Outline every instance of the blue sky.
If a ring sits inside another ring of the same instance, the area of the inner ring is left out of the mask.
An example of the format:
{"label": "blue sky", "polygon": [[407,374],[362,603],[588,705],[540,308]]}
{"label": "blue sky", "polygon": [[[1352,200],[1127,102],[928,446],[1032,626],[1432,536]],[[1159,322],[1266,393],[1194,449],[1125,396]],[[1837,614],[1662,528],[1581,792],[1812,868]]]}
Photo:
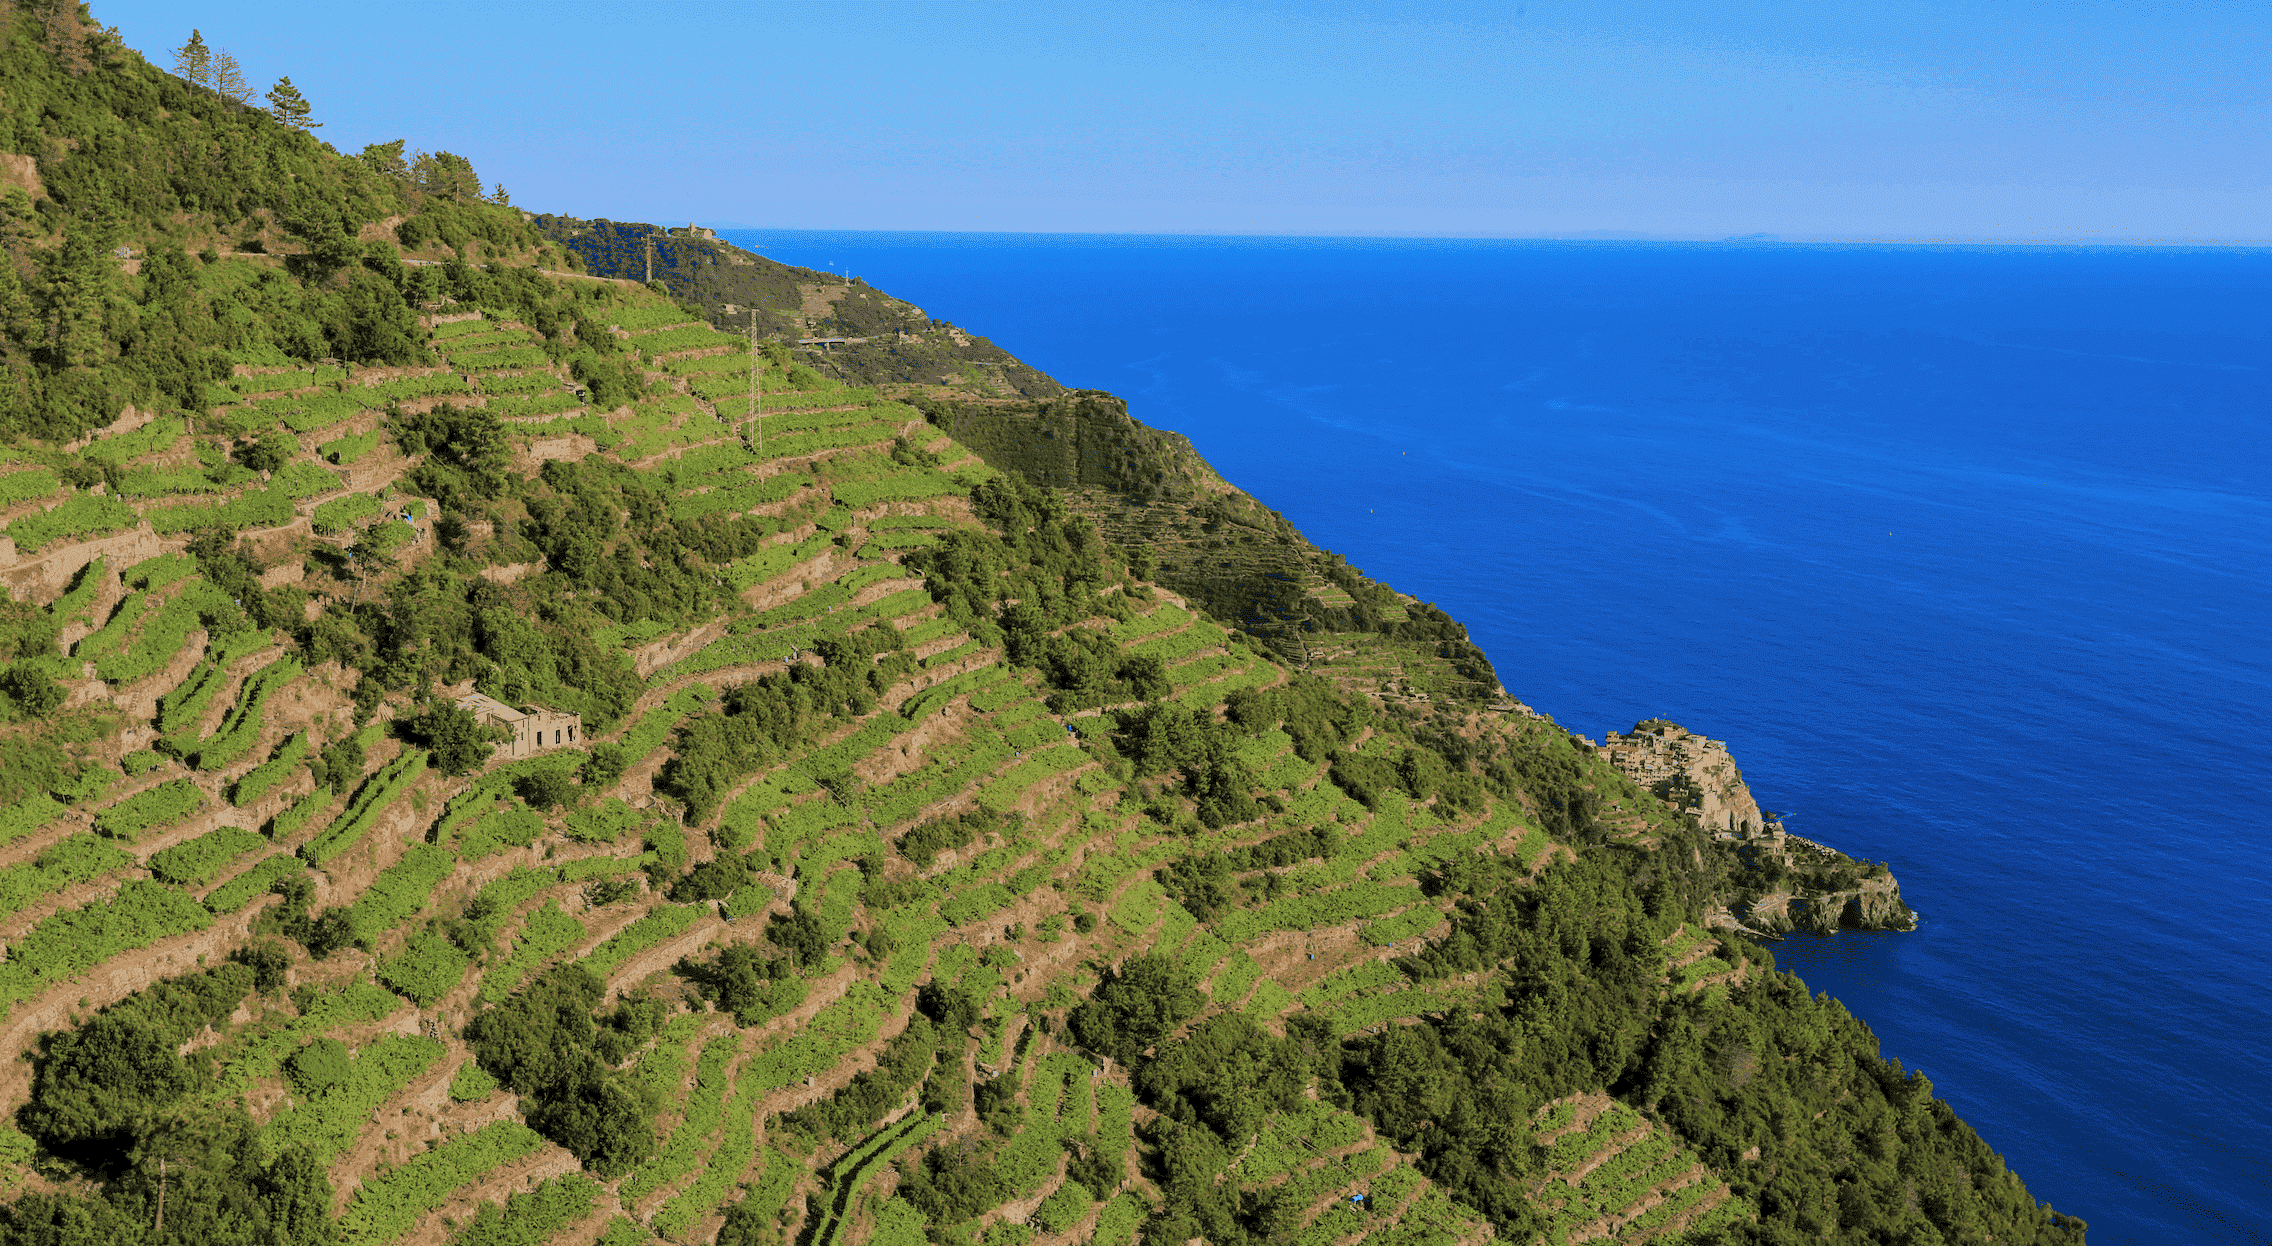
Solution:
{"label": "blue sky", "polygon": [[578,215],[761,228],[1541,237],[1610,234],[1909,240],[2272,240],[2272,151],[2265,132],[2272,85],[2272,5],[2009,0],[1857,4],[1542,2],[1491,5],[842,3],[586,5],[239,2],[211,9],[96,0],[95,16],[162,65],[196,25],[261,87],[289,73],[342,151],[395,138],[464,155],[523,206]]}

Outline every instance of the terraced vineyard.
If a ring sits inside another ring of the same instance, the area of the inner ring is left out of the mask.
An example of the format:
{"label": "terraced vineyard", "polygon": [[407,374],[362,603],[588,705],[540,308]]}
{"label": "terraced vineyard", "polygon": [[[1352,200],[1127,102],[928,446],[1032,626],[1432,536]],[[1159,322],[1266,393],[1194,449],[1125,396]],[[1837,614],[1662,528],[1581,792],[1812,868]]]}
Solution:
{"label": "terraced vineyard", "polygon": [[1534,1196],[1549,1214],[1548,1240],[1637,1242],[1690,1235],[1705,1236],[1750,1217],[1750,1208],[1670,1133],[1605,1095],[1584,1095],[1557,1101],[1539,1112],[1535,1141],[1546,1151],[1548,1171]]}

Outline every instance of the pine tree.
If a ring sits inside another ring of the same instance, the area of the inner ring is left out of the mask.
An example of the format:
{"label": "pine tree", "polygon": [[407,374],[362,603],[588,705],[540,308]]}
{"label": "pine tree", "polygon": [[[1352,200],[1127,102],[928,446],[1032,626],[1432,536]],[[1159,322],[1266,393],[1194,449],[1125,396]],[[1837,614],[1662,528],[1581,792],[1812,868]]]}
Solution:
{"label": "pine tree", "polygon": [[90,67],[86,52],[88,26],[80,16],[78,4],[51,0],[39,11],[44,28],[46,50],[66,72],[76,76],[85,72]]}
{"label": "pine tree", "polygon": [[423,194],[458,202],[475,202],[481,199],[481,188],[473,167],[466,158],[447,152],[416,152],[410,162],[412,181]]}
{"label": "pine tree", "polygon": [[388,143],[367,145],[359,155],[359,159],[373,171],[407,187],[411,182],[411,169],[404,156],[405,140],[398,139]]}
{"label": "pine tree", "polygon": [[203,42],[200,31],[193,29],[191,39],[181,47],[174,50],[174,73],[194,86],[211,88],[214,65],[212,50]]}
{"label": "pine tree", "polygon": [[43,302],[47,344],[67,367],[89,366],[102,362],[108,352],[104,331],[105,295],[115,283],[116,266],[109,262],[109,233],[99,224],[68,231],[63,246],[45,255],[41,265],[45,285]]}
{"label": "pine tree", "polygon": [[236,59],[226,49],[215,49],[212,60],[212,86],[219,95],[233,103],[242,105],[250,102],[253,97],[253,92],[245,78]]}
{"label": "pine tree", "polygon": [[285,125],[305,130],[321,128],[322,124],[310,120],[312,109],[303,95],[293,85],[287,76],[280,79],[267,94],[270,112]]}

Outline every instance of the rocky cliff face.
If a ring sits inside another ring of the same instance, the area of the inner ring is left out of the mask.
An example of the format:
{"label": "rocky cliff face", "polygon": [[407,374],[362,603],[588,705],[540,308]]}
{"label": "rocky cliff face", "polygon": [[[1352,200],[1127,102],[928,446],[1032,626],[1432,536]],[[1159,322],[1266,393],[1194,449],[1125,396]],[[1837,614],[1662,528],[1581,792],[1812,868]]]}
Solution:
{"label": "rocky cliff face", "polygon": [[1871,929],[1914,930],[1916,916],[1901,899],[1898,882],[1889,875],[1862,880],[1855,888],[1801,894],[1780,888],[1748,899],[1738,899],[1726,912],[1734,925],[1766,935],[1779,935],[1797,930],[1826,936],[1842,929]]}
{"label": "rocky cliff face", "polygon": [[1770,829],[1723,742],[1704,738],[1666,720],[1654,719],[1638,723],[1630,734],[1609,733],[1599,751],[1615,767],[1672,806],[1689,814],[1703,830],[1742,840],[1782,834],[1779,826]]}
{"label": "rocky cliff face", "polygon": [[1704,738],[1664,719],[1639,722],[1629,734],[1609,733],[1598,752],[1618,770],[1694,820],[1699,827],[1732,844],[1739,864],[1723,904],[1710,912],[1708,924],[1772,938],[1795,930],[1827,935],[1842,929],[1915,929],[1916,917],[1901,898],[1898,882],[1887,868],[1857,861],[1833,849],[1786,833],[1780,823],[1768,819],[1750,792],[1724,742]]}

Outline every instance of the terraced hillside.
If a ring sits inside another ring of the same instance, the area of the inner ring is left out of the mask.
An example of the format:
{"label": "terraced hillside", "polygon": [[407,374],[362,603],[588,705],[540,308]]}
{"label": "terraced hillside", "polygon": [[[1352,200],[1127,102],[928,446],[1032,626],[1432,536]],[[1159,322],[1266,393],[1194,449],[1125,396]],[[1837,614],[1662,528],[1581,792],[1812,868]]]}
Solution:
{"label": "terraced hillside", "polygon": [[[1147,576],[1150,541],[1114,528],[1016,438],[812,365],[780,340],[741,337],[648,286],[580,273],[521,217],[386,143],[355,157],[156,70],[70,11],[0,10],[0,132],[39,140],[9,204],[0,435],[0,1043],[22,1056],[0,1082],[0,1242],[1023,1244],[1033,1242],[1472,1246],[1484,1240],[2078,1240],[1917,1077],[1880,1058],[1867,1028],[1705,916],[1744,859],[1549,720],[1479,691],[1458,625],[1291,542],[1315,625],[1283,630]],[[1176,504],[1251,518],[1250,501],[1210,485]],[[179,152],[240,152],[235,181]]]}
{"label": "terraced hillside", "polygon": [[[921,1219],[887,1165],[998,1132],[1002,1199],[970,1216],[1129,1233],[1159,1192],[1143,1174],[1128,1074],[1069,1037],[1067,1017],[1093,964],[1168,957],[1218,1010],[1275,1028],[1297,1011],[1351,1031],[1459,1004],[1461,993],[1408,990],[1379,957],[1443,925],[1441,906],[1399,878],[1426,862],[1496,844],[1539,859],[1547,840],[1514,798],[1455,815],[1396,791],[1359,804],[1273,725],[1219,734],[1253,815],[1209,830],[1154,780],[1166,760],[1124,756],[1127,710],[1204,732],[1229,696],[1286,686],[1291,675],[1170,595],[1127,578],[1046,496],[1013,487],[906,407],[834,385],[777,394],[747,417],[748,353],[661,300],[630,292],[604,314],[643,369],[653,396],[608,412],[591,407],[512,315],[443,307],[422,318],[430,364],[331,370],[240,366],[190,435],[156,423],[109,430],[92,444],[136,480],[176,471],[204,483],[188,501],[142,489],[66,530],[51,517],[78,499],[38,466],[0,533],[19,545],[10,576],[58,627],[59,653],[32,663],[106,731],[65,803],[37,793],[6,810],[23,885],[6,934],[18,1041],[91,1008],[136,1008],[154,990],[233,994],[199,1043],[223,1077],[167,1109],[246,1098],[263,1146],[309,1148],[355,1241],[431,1235],[444,1219],[597,1227],[623,1216],[675,1240],[703,1239],[726,1215],[797,1223],[821,1240]],[[749,552],[716,563],[705,611],[602,622],[584,642],[618,671],[616,700],[582,693],[589,745],[447,774],[432,764],[435,702],[369,686],[322,624],[389,616],[409,585],[507,601],[571,574],[541,532],[554,498],[598,479],[654,518],[744,532]],[[511,1076],[464,1025],[567,981],[633,1017],[609,1051],[654,1137],[620,1155],[579,1155],[499,1114]],[[1344,1112],[1324,1135],[1299,1113],[1235,1169],[1322,1243],[1357,1233],[1342,1202],[1404,1158]],[[971,614],[958,559],[1012,551],[986,527],[1025,506],[1084,555],[1057,584],[1062,624],[1013,607],[1000,621]],[[1150,876],[1165,863],[1330,825],[1310,868],[1261,875],[1269,899],[1203,924]],[[749,687],[800,689],[848,662],[867,673],[799,743],[683,778]],[[461,453],[417,441],[435,426],[487,439],[510,497],[453,533],[414,466]],[[232,446],[262,446],[285,460],[256,474],[187,467]],[[269,985],[193,967],[246,944]],[[1065,640],[1144,681],[1067,672]],[[342,1076],[328,1081],[296,1064],[333,1042]],[[1457,1238],[1473,1235],[1476,1215],[1442,1203]],[[78,1140],[48,1128],[37,1142],[64,1152]],[[926,1014],[922,986],[961,1026]],[[517,1205],[500,1192],[544,1181]]]}

